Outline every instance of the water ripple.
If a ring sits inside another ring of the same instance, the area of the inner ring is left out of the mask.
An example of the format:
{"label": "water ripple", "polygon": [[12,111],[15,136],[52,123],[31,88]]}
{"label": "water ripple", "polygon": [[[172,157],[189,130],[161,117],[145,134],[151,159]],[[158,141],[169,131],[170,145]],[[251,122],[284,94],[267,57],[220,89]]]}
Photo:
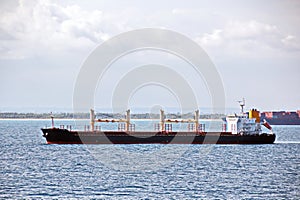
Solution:
{"label": "water ripple", "polygon": [[[299,175],[300,169],[300,126],[286,127],[278,126],[273,129],[278,130],[279,136],[275,145],[214,145],[211,151],[206,155],[202,155],[201,145],[191,145],[188,151],[170,165],[157,170],[131,171],[116,171],[109,168],[94,158],[83,145],[44,145],[45,141],[41,136],[40,127],[44,126],[45,121],[30,121],[6,122],[0,121],[1,158],[0,163],[0,199],[58,199],[63,198],[102,199],[194,199],[300,199],[300,179]],[[157,145],[122,145],[123,150],[151,153],[162,146]],[[115,163],[119,163],[118,158],[113,158]],[[174,145],[174,148],[180,148],[180,145]]]}

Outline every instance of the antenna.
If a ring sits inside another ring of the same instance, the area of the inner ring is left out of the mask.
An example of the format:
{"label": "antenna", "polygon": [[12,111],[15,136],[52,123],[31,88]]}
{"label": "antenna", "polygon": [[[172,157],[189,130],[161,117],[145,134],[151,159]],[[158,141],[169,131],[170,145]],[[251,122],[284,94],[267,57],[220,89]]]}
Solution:
{"label": "antenna", "polygon": [[241,109],[241,113],[244,113],[245,99],[244,98],[241,100],[237,102],[240,104]]}

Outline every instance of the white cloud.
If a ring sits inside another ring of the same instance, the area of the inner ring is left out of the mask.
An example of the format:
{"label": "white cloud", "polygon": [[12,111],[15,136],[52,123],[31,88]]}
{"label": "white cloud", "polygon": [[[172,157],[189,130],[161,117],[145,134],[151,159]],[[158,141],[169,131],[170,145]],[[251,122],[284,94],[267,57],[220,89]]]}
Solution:
{"label": "white cloud", "polygon": [[[285,33],[276,26],[255,21],[231,21],[223,26],[223,22],[228,19],[221,20],[220,16],[216,17],[215,12],[208,14],[201,9],[180,7],[174,8],[170,14],[169,7],[161,11],[145,13],[143,10],[133,6],[120,9],[113,9],[105,12],[97,9],[88,10],[76,5],[63,5],[49,1],[32,1],[20,0],[18,5],[14,10],[2,11],[0,18],[0,58],[13,59],[33,56],[51,52],[57,53],[62,52],[71,52],[76,51],[87,52],[94,48],[95,46],[113,35],[136,28],[147,27],[163,27],[184,33],[193,37],[196,33],[207,32],[197,37],[196,41],[208,50],[223,50],[238,51],[244,53],[251,53],[255,49],[260,49],[263,53],[269,50],[300,51],[300,46],[299,38],[289,33]],[[210,20],[210,26],[204,25],[207,23],[206,19]],[[220,27],[209,33],[212,27]],[[201,24],[198,26],[191,26],[191,24]]]}
{"label": "white cloud", "polygon": [[288,49],[293,50],[298,50],[299,52],[300,48],[300,43],[299,38],[294,37],[296,36],[290,35],[288,35],[282,39],[281,40],[282,44]]}
{"label": "white cloud", "polygon": [[292,51],[300,51],[300,44],[298,40],[295,36],[289,35],[279,30],[277,26],[263,23],[252,20],[247,22],[233,21],[229,22],[224,28],[220,29],[215,29],[212,33],[208,33],[204,34],[200,37],[196,38],[197,42],[207,48],[212,49],[222,49],[223,52],[229,49],[237,51],[244,53],[253,53],[254,49],[258,50],[263,49],[264,53],[267,49],[271,50]]}
{"label": "white cloud", "polygon": [[73,51],[93,48],[95,44],[107,39],[109,36],[101,26],[105,26],[103,14],[101,11],[97,10],[90,11],[84,10],[78,6],[74,5],[70,6],[62,6],[46,1],[26,1],[20,0],[17,8],[13,11],[2,13],[0,19],[0,46],[1,44],[0,52],[1,58],[14,59],[34,56],[40,54],[42,49],[49,51]]}
{"label": "white cloud", "polygon": [[177,15],[181,15],[189,13],[190,11],[186,9],[175,8],[172,10],[172,14]]}

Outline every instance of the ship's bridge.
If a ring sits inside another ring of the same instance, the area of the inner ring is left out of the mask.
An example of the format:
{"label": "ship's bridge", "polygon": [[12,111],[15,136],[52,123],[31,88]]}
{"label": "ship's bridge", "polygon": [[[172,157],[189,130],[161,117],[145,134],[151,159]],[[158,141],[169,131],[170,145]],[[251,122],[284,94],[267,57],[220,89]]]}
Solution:
{"label": "ship's bridge", "polygon": [[228,115],[226,118],[227,127],[226,130],[228,132],[232,132],[232,134],[259,134],[261,129],[259,123],[256,123],[256,119],[254,118],[249,119],[247,116],[248,115],[241,114],[243,115],[238,115],[234,114],[236,115]]}

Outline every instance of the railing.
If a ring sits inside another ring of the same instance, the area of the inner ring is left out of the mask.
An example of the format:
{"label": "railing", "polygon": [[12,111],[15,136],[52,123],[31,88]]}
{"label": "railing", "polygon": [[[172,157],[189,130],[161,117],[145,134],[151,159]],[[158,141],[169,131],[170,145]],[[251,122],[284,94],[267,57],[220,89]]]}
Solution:
{"label": "railing", "polygon": [[[126,131],[126,123],[119,123],[118,126],[118,131]],[[129,124],[128,131],[130,132],[134,132],[135,130],[135,124]]]}

